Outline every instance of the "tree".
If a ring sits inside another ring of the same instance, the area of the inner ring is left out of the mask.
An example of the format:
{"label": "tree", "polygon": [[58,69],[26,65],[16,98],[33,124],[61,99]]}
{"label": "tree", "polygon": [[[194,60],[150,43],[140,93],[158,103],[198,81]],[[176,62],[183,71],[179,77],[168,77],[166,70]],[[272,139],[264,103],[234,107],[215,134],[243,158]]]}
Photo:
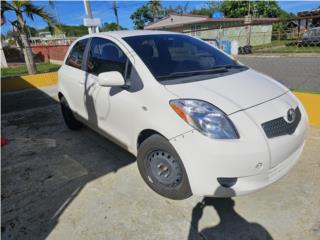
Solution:
{"label": "tree", "polygon": [[13,1],[9,2],[5,1],[2,1],[1,6],[1,17],[4,17],[5,13],[10,11],[14,12],[16,16],[16,20],[10,22],[16,30],[21,41],[19,41],[23,50],[25,60],[29,75],[36,73],[36,67],[31,48],[29,38],[25,17],[27,17],[34,21],[34,16],[37,16],[41,18],[51,27],[57,29],[56,25],[56,21],[54,17],[50,14],[42,7],[38,7],[29,1]]}
{"label": "tree", "polygon": [[34,37],[38,35],[38,32],[36,28],[29,26],[27,26],[29,37]]}
{"label": "tree", "polygon": [[160,13],[162,10],[162,6],[160,2],[161,1],[156,0],[152,0],[148,2],[148,6],[150,10],[151,14],[153,20],[152,20],[153,22],[158,18],[160,17]]}
{"label": "tree", "polygon": [[160,1],[157,1],[153,0],[155,1],[150,1],[145,5],[143,5],[136,10],[130,17],[133,21],[135,30],[136,29],[143,29],[145,25],[151,22],[154,22],[156,19],[164,17],[166,15],[165,11],[162,7]]}
{"label": "tree", "polygon": [[190,13],[192,14],[201,15],[209,17],[211,17],[211,16],[214,11],[220,11],[221,3],[219,2],[212,1],[208,1],[206,4],[206,6],[199,9],[193,9]]}
{"label": "tree", "polygon": [[153,18],[150,13],[150,9],[149,9],[148,5],[143,5],[137,9],[130,17],[133,21],[135,30],[136,29],[143,29],[145,25],[153,21]]}
{"label": "tree", "polygon": [[235,18],[239,17],[243,17],[249,14],[255,17],[279,17],[286,13],[286,12],[279,7],[277,2],[273,1],[223,1],[221,5],[220,9],[224,14],[227,17],[231,17]]}
{"label": "tree", "polygon": [[186,1],[184,5],[182,6],[180,5],[173,7],[172,6],[166,7],[163,9],[164,13],[164,15],[167,15],[171,13],[184,14],[188,13],[188,9],[189,1]]}
{"label": "tree", "polygon": [[[79,26],[71,25],[62,25],[62,23],[59,27],[61,32],[65,33],[67,37],[78,37],[83,36],[87,34],[88,34],[88,28],[83,25],[77,25]],[[38,31],[36,32],[47,32],[51,30],[47,27],[45,28],[36,30]]]}
{"label": "tree", "polygon": [[123,30],[127,30],[127,28],[125,28],[119,25],[118,27],[117,23],[113,22],[109,23],[105,22],[107,23],[104,23],[101,29],[101,31],[110,31]]}

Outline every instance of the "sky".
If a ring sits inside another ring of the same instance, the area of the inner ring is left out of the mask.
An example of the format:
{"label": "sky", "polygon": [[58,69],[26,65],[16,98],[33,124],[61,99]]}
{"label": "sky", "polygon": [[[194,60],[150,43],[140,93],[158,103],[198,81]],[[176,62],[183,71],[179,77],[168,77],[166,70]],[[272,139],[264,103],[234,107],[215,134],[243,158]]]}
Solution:
{"label": "sky", "polygon": [[[69,25],[78,25],[83,24],[83,18],[85,14],[83,1],[54,1],[54,7],[50,6],[47,1],[33,1],[34,4],[45,7],[47,11],[51,12],[61,23]],[[145,1],[121,1],[117,1],[119,19],[120,25],[129,29],[133,29],[133,24],[130,15],[138,8],[142,5],[148,3]],[[112,6],[112,1],[95,1],[91,0],[91,8],[94,17],[100,18],[101,23],[108,22],[115,22]],[[305,10],[309,10],[320,6],[320,0],[318,1],[278,1],[280,7],[286,11],[294,13]],[[165,1],[161,1],[163,6],[167,7],[171,6],[173,7],[186,4],[188,2],[188,10],[196,8],[200,8],[205,5],[207,1]],[[39,18],[35,18],[34,21],[27,19],[27,24],[38,29],[46,27],[46,23]],[[9,23],[7,23],[1,27],[1,33],[5,34],[11,27]],[[6,15],[7,20],[14,20],[16,16],[12,13]]]}

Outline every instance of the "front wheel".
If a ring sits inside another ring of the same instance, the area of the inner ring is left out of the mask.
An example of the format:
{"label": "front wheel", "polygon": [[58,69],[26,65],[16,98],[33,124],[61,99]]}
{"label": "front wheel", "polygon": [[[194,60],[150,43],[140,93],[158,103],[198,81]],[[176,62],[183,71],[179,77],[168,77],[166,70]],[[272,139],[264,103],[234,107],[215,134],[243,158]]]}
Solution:
{"label": "front wheel", "polygon": [[179,156],[169,141],[160,135],[154,134],[141,143],[138,152],[137,162],[140,173],[145,182],[157,193],[165,197],[177,200],[185,199],[191,196],[192,194],[186,172],[182,162]]}

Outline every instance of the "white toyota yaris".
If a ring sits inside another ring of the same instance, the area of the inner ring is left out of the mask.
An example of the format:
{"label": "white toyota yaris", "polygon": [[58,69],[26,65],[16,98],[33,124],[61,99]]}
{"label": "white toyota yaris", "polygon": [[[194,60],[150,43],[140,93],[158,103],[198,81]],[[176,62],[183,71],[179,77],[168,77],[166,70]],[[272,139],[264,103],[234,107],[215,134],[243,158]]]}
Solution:
{"label": "white toyota yaris", "polygon": [[157,31],[122,31],[87,35],[74,42],[67,53],[64,63],[59,71],[59,95],[63,116],[68,127],[72,129],[79,129],[84,123],[120,145],[136,156],[139,170],[145,182],[155,191],[163,196],[174,199],[183,199],[195,194],[222,197],[235,196],[255,191],[271,184],[286,174],[297,162],[303,149],[307,127],[307,116],[303,107],[296,97],[285,87],[276,81],[237,62],[221,51],[198,39],[182,34]]}

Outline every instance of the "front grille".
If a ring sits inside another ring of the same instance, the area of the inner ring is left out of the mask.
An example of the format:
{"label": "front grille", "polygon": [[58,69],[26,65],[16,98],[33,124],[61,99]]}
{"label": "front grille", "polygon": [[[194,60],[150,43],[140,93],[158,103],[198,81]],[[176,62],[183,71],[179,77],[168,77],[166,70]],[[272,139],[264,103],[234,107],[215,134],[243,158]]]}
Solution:
{"label": "front grille", "polygon": [[291,123],[289,123],[282,117],[266,122],[261,125],[265,132],[268,138],[271,138],[285,135],[294,133],[301,119],[301,113],[298,107],[295,110],[295,120]]}

